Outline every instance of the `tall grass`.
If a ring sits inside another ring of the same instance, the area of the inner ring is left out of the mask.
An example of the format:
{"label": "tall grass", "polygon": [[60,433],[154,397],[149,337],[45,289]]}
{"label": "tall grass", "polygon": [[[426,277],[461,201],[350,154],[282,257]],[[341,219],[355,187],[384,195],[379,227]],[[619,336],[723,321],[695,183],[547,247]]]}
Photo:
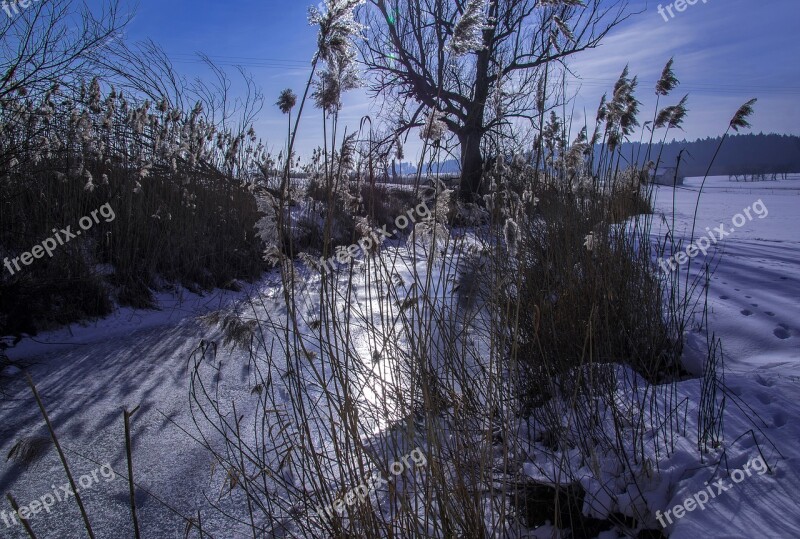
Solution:
{"label": "tall grass", "polygon": [[[52,258],[45,257],[12,276],[5,270],[0,281],[3,313],[24,312],[25,316],[3,318],[0,330],[3,334],[34,331],[109,312],[114,303],[141,307],[152,306],[151,290],[166,282],[181,284],[195,290],[234,286],[235,279],[254,279],[267,267],[260,259],[261,244],[253,228],[259,216],[252,184],[238,152],[257,160],[255,135],[235,137],[211,124],[204,115],[201,102],[191,111],[176,110],[165,100],[155,103],[126,96],[108,86],[105,95],[97,78],[74,93],[56,85],[38,99],[21,93],[0,103],[0,206],[0,243],[3,257],[13,258],[53,235],[52,229],[70,226],[76,231],[79,219],[107,203],[117,217],[109,222],[101,222],[63,246],[59,246]],[[235,163],[239,167],[235,176],[229,173]]]}
{"label": "tall grass", "polygon": [[[694,317],[698,286],[656,274],[654,261],[667,247],[651,242],[653,195],[646,170],[628,169],[618,148],[637,125],[636,79],[623,72],[608,103],[602,102],[591,138],[585,128],[570,144],[567,123],[540,99],[539,137],[526,143],[531,153],[505,156],[502,148],[485,174],[487,189],[481,205],[464,205],[443,185],[391,198],[374,185],[385,163],[372,150],[372,135],[339,132],[340,92],[353,82],[348,46],[355,0],[318,15],[320,49],[299,105],[287,97],[278,102],[282,112],[298,111],[290,125],[285,154],[273,161],[255,146],[255,137],[221,131],[204,118],[202,108],[181,112],[166,103],[132,102],[110,91],[103,100],[98,81],[66,100],[56,89],[41,100],[19,98],[5,104],[10,125],[2,132],[4,226],[23,221],[23,209],[9,201],[43,198],[51,203],[30,217],[30,229],[22,238],[0,237],[9,252],[27,248],[52,226],[72,222],[102,202],[111,202],[119,218],[58,255],[51,264],[84,272],[101,300],[111,297],[92,273],[106,263],[120,301],[147,304],[147,291],[160,275],[198,286],[219,286],[236,276],[255,276],[264,264],[259,242],[266,242],[265,260],[275,267],[281,283],[228,310],[204,318],[210,332],[190,357],[191,412],[215,461],[214,482],[221,490],[217,506],[232,534],[301,537],[514,537],[543,524],[589,538],[610,527],[627,536],[659,534],[647,488],[657,481],[661,464],[687,435],[689,402],[678,391],[683,333]],[[408,234],[394,233],[363,255],[325,270],[312,261],[371,235],[422,201],[432,210]],[[321,109],[326,143],[307,165],[305,186],[291,178],[298,127],[309,95]],[[698,450],[718,442],[722,428],[715,363],[705,372]],[[388,465],[418,447],[426,462],[395,475]],[[391,480],[355,504],[351,493],[375,473]],[[187,521],[187,532],[207,533],[200,514]],[[247,388],[228,383],[229,369],[246,374]],[[685,110],[671,108],[663,125],[678,126]],[[25,280],[50,265],[48,260],[18,277]],[[36,297],[46,280],[37,279],[26,297]],[[222,497],[237,507],[234,514],[224,512]],[[329,516],[318,514],[325,505],[337,508]],[[357,152],[359,138],[369,149]]]}
{"label": "tall grass", "polygon": [[[572,146],[564,141],[563,121],[550,118],[550,136],[531,146],[541,154],[498,159],[486,175],[489,185],[482,208],[461,206],[449,190],[437,185],[424,193],[432,216],[416,225],[411,235],[385,241],[379,249],[332,271],[300,266],[281,249],[274,251],[282,282],[275,297],[259,296],[218,318],[241,320],[219,328],[221,339],[243,343],[251,390],[250,399],[228,403],[216,346],[202,345],[192,357],[192,407],[199,426],[214,428],[223,445],[206,444],[247,502],[251,534],[292,534],[309,537],[431,537],[515,535],[546,520],[573,530],[640,530],[655,526],[640,487],[655,472],[660,453],[673,451],[676,435],[685,435],[684,402],[662,398],[680,377],[680,341],[664,302],[666,285],[655,273],[650,233],[652,195],[645,170],[621,170],[613,145],[594,155],[584,133]],[[276,221],[260,224],[280,238],[291,219],[289,207],[329,205],[318,217],[323,253],[331,253],[341,240],[352,244],[382,223],[372,214],[358,227],[340,227],[347,217],[330,209],[375,183],[375,176],[347,174],[348,136],[340,145],[319,151],[306,195],[289,185],[286,195],[271,198]],[[337,503],[375,471],[389,477],[388,464],[419,445],[428,463],[370,494],[367,502],[344,505],[330,517],[317,516],[317,508]],[[574,448],[599,480],[612,465],[638,495],[619,518],[581,478],[569,455]],[[622,137],[632,120],[610,120],[604,128],[611,138]],[[381,170],[370,151],[350,169]],[[449,229],[455,213],[478,229]],[[535,512],[532,497],[552,498],[555,503]],[[361,212],[375,204],[365,197],[354,205]],[[605,520],[584,517],[587,505]],[[542,461],[529,470],[534,453]],[[331,231],[350,231],[349,239]],[[634,99],[622,92],[618,100]]]}
{"label": "tall grass", "polygon": [[[420,194],[433,212],[408,235],[387,240],[377,249],[332,270],[318,270],[301,251],[306,268],[280,251],[276,256],[281,282],[274,296],[258,296],[223,316],[241,320],[216,335],[242,343],[253,399],[228,402],[216,346],[205,343],[192,356],[192,409],[200,427],[214,426],[220,440],[206,445],[247,503],[249,528],[254,536],[264,533],[320,537],[469,537],[520,536],[527,528],[548,524],[588,538],[610,528],[628,536],[661,536],[650,494],[664,460],[686,445],[691,404],[677,386],[688,374],[681,367],[684,333],[703,311],[702,278],[659,274],[655,260],[680,247],[671,234],[664,243],[652,239],[654,194],[648,173],[658,165],[627,169],[618,148],[637,124],[636,80],[623,71],[611,101],[602,103],[591,139],[585,129],[569,144],[565,118],[541,116],[543,130],[526,155],[498,155],[484,175],[488,187],[481,206],[462,204],[440,183]],[[340,145],[320,150],[307,194],[288,183],[292,206],[329,205],[318,216],[323,253],[332,253],[338,240],[353,243],[367,235],[388,216],[367,215],[358,226],[341,228],[349,216],[333,210],[376,182],[375,175],[347,174],[348,136]],[[725,383],[712,345],[700,403],[697,439],[701,452],[722,438],[722,412],[717,398]],[[390,478],[389,464],[415,447],[421,447],[428,461],[355,503],[341,503],[374,472]],[[685,100],[655,114],[659,128],[677,128],[685,115]],[[349,168],[364,171],[382,170],[372,152],[365,152]],[[290,215],[286,197],[272,199],[276,215]],[[366,195],[353,206],[360,212],[376,206]],[[318,507],[337,506],[332,515],[318,516]],[[290,218],[274,224],[277,238]],[[331,231],[350,231],[349,239]]]}

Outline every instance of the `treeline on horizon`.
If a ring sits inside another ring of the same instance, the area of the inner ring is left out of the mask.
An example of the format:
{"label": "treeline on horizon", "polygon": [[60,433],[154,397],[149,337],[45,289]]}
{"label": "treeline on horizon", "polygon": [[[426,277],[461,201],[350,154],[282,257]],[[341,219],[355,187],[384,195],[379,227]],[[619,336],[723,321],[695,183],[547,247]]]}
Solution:
{"label": "treeline on horizon", "polygon": [[[680,173],[684,176],[705,176],[710,162],[714,161],[709,175],[787,174],[800,172],[800,137],[791,135],[769,134],[759,134],[741,134],[728,137],[715,160],[714,155],[720,145],[721,137],[699,139],[694,141],[674,140],[663,145],[663,150],[655,141],[649,159],[656,161],[660,157],[660,170],[669,167],[675,167],[681,150],[685,150],[681,156]],[[621,166],[638,161],[639,166],[645,166],[647,157],[647,143],[628,143],[619,146],[622,157]],[[459,173],[460,167],[456,160],[449,160],[433,166],[432,171],[446,174]],[[416,172],[416,166],[406,162],[397,164],[396,170],[402,174],[412,174]],[[429,172],[426,166],[422,173]]]}
{"label": "treeline on horizon", "polygon": [[[660,171],[667,167],[675,167],[682,150],[679,172],[685,177],[704,176],[709,169],[709,164],[713,162],[709,174],[713,176],[729,175],[780,174],[800,172],[800,137],[787,135],[761,133],[729,136],[722,146],[716,158],[714,156],[720,146],[721,137],[708,138],[691,141],[675,141],[664,144],[660,156]],[[622,157],[637,161],[640,166],[645,165],[645,157],[647,153],[647,143],[626,143],[621,146]],[[658,146],[655,145],[651,159],[655,161],[658,156]]]}

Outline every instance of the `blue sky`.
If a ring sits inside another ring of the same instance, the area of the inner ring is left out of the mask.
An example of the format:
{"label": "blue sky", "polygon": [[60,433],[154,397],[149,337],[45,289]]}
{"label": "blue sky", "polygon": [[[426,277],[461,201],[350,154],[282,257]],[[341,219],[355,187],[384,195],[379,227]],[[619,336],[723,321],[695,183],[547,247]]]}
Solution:
{"label": "blue sky", "polygon": [[[675,132],[675,137],[691,139],[721,134],[738,106],[752,97],[760,98],[752,122],[754,131],[800,134],[800,66],[797,27],[800,22],[799,0],[770,0],[764,3],[745,0],[701,0],[666,21],[656,8],[661,4],[666,8],[670,1],[630,0],[631,11],[642,11],[614,31],[598,50],[588,51],[572,60],[570,66],[580,78],[572,89],[581,95],[575,102],[576,120],[581,123],[583,108],[592,120],[601,95],[609,89],[627,62],[642,81],[637,95],[643,103],[642,121],[651,117],[655,101],[652,89],[665,62],[674,55],[676,74],[682,83],[669,103],[689,92],[689,114],[682,132]],[[232,70],[235,63],[249,69],[268,98],[255,128],[271,147],[281,148],[287,120],[272,104],[282,88],[292,87],[298,94],[305,85],[315,45],[315,30],[307,24],[307,4],[301,0],[242,0],[231,3],[205,0],[138,0],[135,18],[127,31],[128,40],[152,39],[162,45],[180,71],[188,76],[203,75],[202,66],[192,59],[195,52],[203,52]],[[363,92],[356,91],[345,97],[343,119],[353,130],[363,115],[376,112]],[[298,138],[298,148],[303,156],[322,142],[318,110],[311,108]]]}

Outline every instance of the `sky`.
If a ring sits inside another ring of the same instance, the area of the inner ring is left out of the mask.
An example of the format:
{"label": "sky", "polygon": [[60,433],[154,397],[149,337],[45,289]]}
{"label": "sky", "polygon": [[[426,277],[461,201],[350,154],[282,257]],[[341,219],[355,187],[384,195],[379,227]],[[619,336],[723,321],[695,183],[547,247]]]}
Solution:
{"label": "sky", "polygon": [[[599,99],[612,85],[627,63],[641,82],[637,96],[642,103],[642,122],[653,116],[655,101],[654,86],[668,58],[675,56],[674,69],[682,84],[661,106],[675,102],[687,92],[689,113],[682,131],[672,131],[669,138],[690,139],[721,135],[738,106],[753,97],[758,98],[751,131],[800,135],[800,45],[797,35],[800,18],[799,0],[771,0],[762,3],[751,0],[698,0],[679,13],[670,0],[628,0],[632,17],[610,34],[598,49],[587,51],[570,60],[570,67],[576,77],[572,82],[574,123],[582,125],[584,113],[593,121]],[[140,0],[132,6],[135,16],[125,33],[128,40],[152,39],[164,48],[180,72],[190,77],[204,74],[204,67],[196,61],[196,52],[204,53],[233,73],[236,64],[249,70],[266,95],[266,104],[254,127],[270,147],[279,149],[285,140],[286,117],[273,105],[280,91],[288,87],[300,94],[310,73],[310,64],[315,48],[315,29],[306,22],[309,3],[295,0],[240,0],[232,3],[205,0]],[[363,91],[356,90],[345,97],[341,120],[350,130],[357,129],[362,116],[379,112]],[[322,143],[321,113],[313,108],[307,109],[298,137],[297,147],[302,157]]]}

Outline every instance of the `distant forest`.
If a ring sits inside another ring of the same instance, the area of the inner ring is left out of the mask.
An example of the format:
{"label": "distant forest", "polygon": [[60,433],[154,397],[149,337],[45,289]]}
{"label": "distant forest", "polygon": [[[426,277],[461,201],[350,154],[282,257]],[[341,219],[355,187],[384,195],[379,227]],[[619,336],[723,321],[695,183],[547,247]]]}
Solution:
{"label": "distant forest", "polygon": [[[800,172],[800,138],[794,135],[762,134],[731,135],[725,142],[710,171],[710,175],[754,176],[795,173]],[[690,141],[673,141],[664,145],[661,155],[661,169],[676,166],[679,151],[685,150],[681,159],[680,173],[687,177],[704,175],[719,145],[721,136]],[[623,159],[631,160],[631,155],[638,156],[639,164],[644,166],[647,144],[625,143],[621,148]],[[458,173],[460,169],[458,162],[453,159],[441,163],[439,171],[446,174]],[[416,172],[416,166],[411,163],[397,163],[397,172],[401,174],[412,174]],[[651,156],[652,161],[658,157],[658,145],[654,144],[655,155]]]}
{"label": "distant forest", "polygon": [[[747,134],[731,136],[724,143],[710,171],[710,175],[753,176],[795,173],[800,172],[800,137],[774,134]],[[685,150],[681,159],[680,173],[688,177],[705,175],[719,145],[720,137],[696,140],[692,142],[684,141],[673,141],[664,145],[661,155],[661,167],[674,167],[677,163],[678,156],[681,150]],[[643,165],[648,144],[626,143],[621,148],[623,159],[632,155],[639,156],[639,164]],[[655,160],[659,155],[650,157]]]}

